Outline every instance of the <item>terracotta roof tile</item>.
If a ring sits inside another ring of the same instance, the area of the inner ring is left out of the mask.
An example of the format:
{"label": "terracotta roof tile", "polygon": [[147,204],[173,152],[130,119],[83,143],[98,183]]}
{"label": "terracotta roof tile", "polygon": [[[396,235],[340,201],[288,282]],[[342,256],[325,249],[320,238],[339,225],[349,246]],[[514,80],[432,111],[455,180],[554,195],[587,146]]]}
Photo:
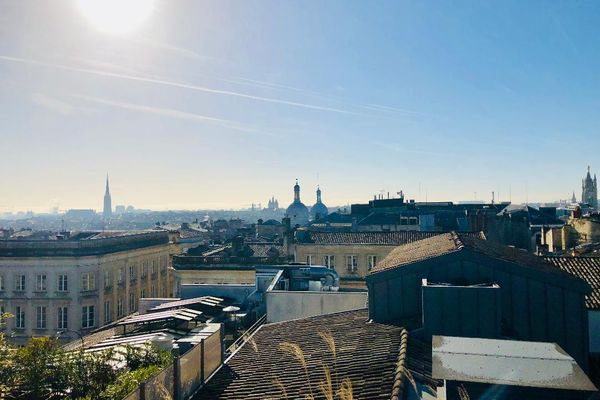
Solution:
{"label": "terracotta roof tile", "polygon": [[337,244],[354,244],[377,245],[400,245],[409,243],[439,235],[439,232],[403,231],[395,231],[393,232],[308,232],[300,243],[312,243],[320,245]]}
{"label": "terracotta roof tile", "polygon": [[494,242],[486,239],[483,233],[475,234],[466,234],[450,232],[397,247],[384,259],[375,266],[370,274],[375,274],[384,271],[394,269],[410,264],[432,258],[438,257],[465,249],[495,258],[551,273],[569,277],[573,276],[554,267],[542,258],[524,250]]}
{"label": "terracotta roof tile", "polygon": [[545,260],[564,271],[565,271],[582,279],[590,285],[592,289],[591,293],[585,297],[586,308],[596,310],[600,309],[600,258],[592,257],[552,256],[554,257],[545,257]]}
{"label": "terracotta roof tile", "polygon": [[[207,383],[205,387],[197,393],[196,399],[256,399],[303,398],[312,392],[317,400],[325,398],[318,385],[324,381],[324,365],[331,370],[334,391],[346,377],[351,380],[354,399],[390,399],[393,392],[401,395],[403,377],[400,371],[405,359],[407,332],[400,327],[369,322],[367,310],[358,310],[266,325],[260,328],[251,341],[247,342]],[[306,363],[306,371],[299,360],[281,348],[282,343],[297,344],[303,352]],[[335,357],[319,333],[329,333],[334,340],[336,352]]]}

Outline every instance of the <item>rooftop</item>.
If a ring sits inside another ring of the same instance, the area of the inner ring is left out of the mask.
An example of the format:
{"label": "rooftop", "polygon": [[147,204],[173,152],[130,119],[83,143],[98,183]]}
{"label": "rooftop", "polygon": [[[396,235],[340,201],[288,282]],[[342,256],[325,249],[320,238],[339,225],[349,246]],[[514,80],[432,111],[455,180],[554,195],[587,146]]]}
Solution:
{"label": "rooftop", "polygon": [[169,243],[168,232],[148,230],[146,231],[93,231],[67,232],[53,235],[47,234],[41,236],[36,234],[30,235],[23,235],[5,240],[0,240],[0,257],[24,257],[53,256],[57,257],[74,256],[89,256],[106,254]]}
{"label": "rooftop", "polygon": [[591,293],[585,297],[585,301],[587,309],[600,310],[600,258],[596,257],[583,257],[561,256],[553,256],[551,257],[545,257],[545,260],[564,271],[565,271],[582,279],[590,285],[592,289]]}
{"label": "rooftop", "polygon": [[338,244],[353,244],[376,245],[400,245],[410,243],[435,236],[440,234],[437,232],[405,231],[385,232],[318,232],[306,231],[303,235],[299,235],[297,240],[301,243],[310,243],[319,245]]}
{"label": "rooftop", "polygon": [[[312,392],[316,400],[326,398],[319,386],[325,379],[324,367],[331,372],[332,381],[331,388],[335,392],[346,378],[352,382],[353,399],[400,399],[406,384],[405,366],[423,364],[407,362],[407,356],[409,343],[407,331],[400,327],[369,322],[367,310],[358,310],[265,325],[218,370],[194,399],[236,399],[303,398]],[[427,374],[415,372],[418,376]],[[302,368],[305,361],[306,369]]]}
{"label": "rooftop", "polygon": [[432,373],[434,378],[462,382],[476,382],[489,384],[534,387],[549,389],[595,391],[596,388],[576,362],[561,347],[554,343],[533,342],[443,336],[433,336],[432,343]]}
{"label": "rooftop", "polygon": [[452,253],[468,250],[502,260],[550,273],[561,275],[565,277],[574,278],[573,276],[558,269],[540,257],[521,249],[500,244],[486,239],[484,233],[474,234],[466,234],[450,232],[397,247],[384,259],[375,266],[370,274],[375,274],[425,260],[442,256]]}

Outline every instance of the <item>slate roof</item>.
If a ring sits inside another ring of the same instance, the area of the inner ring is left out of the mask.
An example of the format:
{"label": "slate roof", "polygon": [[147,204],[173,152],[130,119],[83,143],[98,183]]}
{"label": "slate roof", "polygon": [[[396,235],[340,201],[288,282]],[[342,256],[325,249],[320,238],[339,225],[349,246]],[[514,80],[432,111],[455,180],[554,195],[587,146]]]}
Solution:
{"label": "slate roof", "polygon": [[372,213],[358,222],[358,225],[400,225],[400,213]]}
{"label": "slate roof", "polygon": [[583,257],[561,256],[553,256],[551,257],[545,257],[545,260],[564,271],[565,271],[582,279],[590,285],[593,291],[590,294],[585,296],[585,301],[587,309],[600,310],[600,258],[596,257]]}
{"label": "slate roof", "polygon": [[338,212],[332,212],[315,222],[319,224],[324,224],[328,223],[332,224],[341,223],[351,224],[352,222],[352,216],[348,214],[342,214]]}
{"label": "slate roof", "polygon": [[417,241],[439,235],[439,232],[403,231],[396,231],[392,232],[307,232],[302,238],[298,238],[300,243],[310,243],[320,245],[339,244],[358,245],[362,244],[367,245],[400,245]]}
{"label": "slate roof", "polygon": [[464,249],[483,254],[490,257],[499,259],[539,270],[572,278],[573,276],[554,267],[542,258],[524,250],[487,240],[483,233],[475,234],[465,234],[450,232],[397,247],[384,259],[377,264],[369,274],[374,274],[404,266],[410,264],[460,251]]}
{"label": "slate roof", "polygon": [[[325,380],[323,364],[331,370],[333,391],[337,390],[345,377],[351,380],[354,399],[400,399],[405,388],[410,385],[406,381],[403,368],[406,364],[408,337],[407,331],[400,327],[369,322],[367,310],[363,309],[272,324],[262,326],[250,340],[224,364],[193,399],[258,399],[303,398],[312,392],[316,400],[325,398],[318,385]],[[306,372],[299,360],[281,348],[282,343],[292,343],[300,346],[306,362]],[[335,358],[320,333],[329,333],[334,340],[336,352]]]}

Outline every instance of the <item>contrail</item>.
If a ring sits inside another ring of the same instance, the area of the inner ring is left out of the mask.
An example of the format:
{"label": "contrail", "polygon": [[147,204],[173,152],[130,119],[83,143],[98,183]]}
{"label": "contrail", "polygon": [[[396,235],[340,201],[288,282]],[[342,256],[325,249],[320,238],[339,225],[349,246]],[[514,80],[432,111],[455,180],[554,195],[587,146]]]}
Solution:
{"label": "contrail", "polygon": [[133,81],[149,83],[167,86],[188,89],[208,93],[235,97],[253,100],[302,108],[353,115],[362,115],[349,111],[340,109],[297,102],[280,99],[252,95],[243,93],[216,89],[200,86],[153,78],[149,78],[137,76],[91,69],[80,68],[59,64],[48,63],[31,59],[27,59],[7,56],[0,56],[0,60],[25,64],[35,65],[99,76],[115,78]]}
{"label": "contrail", "polygon": [[235,121],[197,114],[169,108],[163,108],[148,106],[126,102],[116,101],[102,98],[73,94],[71,97],[94,103],[127,110],[173,118],[195,120],[205,122],[218,124],[230,129],[247,132],[270,135],[254,128],[246,127]]}

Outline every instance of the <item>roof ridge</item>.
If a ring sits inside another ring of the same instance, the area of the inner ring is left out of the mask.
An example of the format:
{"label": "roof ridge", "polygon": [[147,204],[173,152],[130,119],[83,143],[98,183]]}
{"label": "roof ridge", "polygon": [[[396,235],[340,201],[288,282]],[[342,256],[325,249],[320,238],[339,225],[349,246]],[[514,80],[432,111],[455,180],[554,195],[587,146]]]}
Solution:
{"label": "roof ridge", "polygon": [[398,359],[395,370],[391,396],[391,400],[400,400],[402,397],[404,386],[406,366],[406,360],[408,345],[408,331],[403,328],[400,334],[401,339],[400,340]]}
{"label": "roof ridge", "polygon": [[461,238],[456,231],[451,231],[450,234],[451,238],[454,242],[456,249],[456,250],[460,250],[466,247],[464,242],[463,242]]}

